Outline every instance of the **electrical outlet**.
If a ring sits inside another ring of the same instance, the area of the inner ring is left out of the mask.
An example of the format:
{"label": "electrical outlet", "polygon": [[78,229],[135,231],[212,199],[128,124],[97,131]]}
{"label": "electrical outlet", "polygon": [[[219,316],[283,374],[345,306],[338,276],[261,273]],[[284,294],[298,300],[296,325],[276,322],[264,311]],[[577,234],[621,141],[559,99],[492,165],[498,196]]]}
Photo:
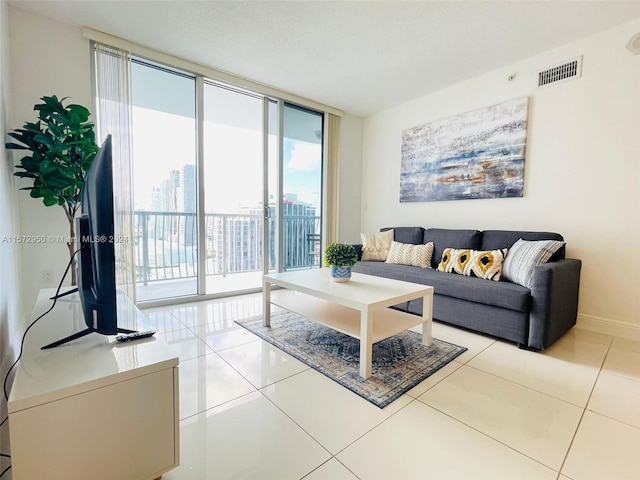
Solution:
{"label": "electrical outlet", "polygon": [[48,269],[42,271],[42,280],[44,285],[52,285],[53,283],[53,271]]}

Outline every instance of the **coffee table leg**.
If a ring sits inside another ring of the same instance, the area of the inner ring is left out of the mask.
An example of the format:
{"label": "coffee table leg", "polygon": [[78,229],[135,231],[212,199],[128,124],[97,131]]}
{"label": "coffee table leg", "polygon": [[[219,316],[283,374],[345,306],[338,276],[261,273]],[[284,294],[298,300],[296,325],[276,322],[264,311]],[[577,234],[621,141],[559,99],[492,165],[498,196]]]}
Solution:
{"label": "coffee table leg", "polygon": [[422,343],[426,346],[430,346],[432,343],[432,322],[433,300],[433,295],[424,295],[423,298],[423,316],[422,333]]}
{"label": "coffee table leg", "polygon": [[263,326],[270,327],[270,308],[271,304],[270,300],[271,292],[271,285],[268,281],[264,281],[263,290]]}
{"label": "coffee table leg", "polygon": [[372,344],[373,322],[373,313],[370,311],[361,311],[361,318],[360,341],[360,376],[366,379],[371,376],[372,354]]}

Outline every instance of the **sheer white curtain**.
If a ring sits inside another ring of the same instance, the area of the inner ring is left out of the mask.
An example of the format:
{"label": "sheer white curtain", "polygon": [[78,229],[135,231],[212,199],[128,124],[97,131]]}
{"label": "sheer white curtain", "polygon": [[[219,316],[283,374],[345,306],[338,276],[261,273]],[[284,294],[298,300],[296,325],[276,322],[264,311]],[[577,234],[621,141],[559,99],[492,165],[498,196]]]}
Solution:
{"label": "sheer white curtain", "polygon": [[96,103],[98,144],[102,144],[108,135],[112,135],[114,196],[114,217],[116,261],[116,282],[118,290],[124,292],[135,302],[134,220],[133,213],[131,142],[131,52],[96,42],[91,42],[94,50],[95,99]]}

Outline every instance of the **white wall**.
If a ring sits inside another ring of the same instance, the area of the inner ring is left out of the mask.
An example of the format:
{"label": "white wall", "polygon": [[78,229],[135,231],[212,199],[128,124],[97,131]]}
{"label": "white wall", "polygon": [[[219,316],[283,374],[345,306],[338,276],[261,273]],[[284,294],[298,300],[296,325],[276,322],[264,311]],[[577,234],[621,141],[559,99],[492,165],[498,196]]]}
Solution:
{"label": "white wall", "polygon": [[[377,231],[380,227],[396,225],[453,228],[535,230],[558,231],[567,240],[567,256],[583,260],[578,321],[595,329],[616,329],[620,334],[640,336],[639,283],[637,279],[640,263],[637,251],[640,241],[640,225],[637,220],[640,195],[640,56],[633,56],[624,49],[629,38],[640,30],[640,19],[584,39],[366,118],[364,124],[362,206],[362,231]],[[399,204],[401,133],[405,129],[525,95],[530,97],[525,168],[525,191],[522,198]],[[582,78],[542,88],[535,89],[537,71],[578,56],[584,55]],[[513,72],[518,76],[511,83],[506,79]]]}
{"label": "white wall", "polygon": [[[9,7],[9,25],[11,45],[12,91],[13,105],[10,128],[19,128],[27,121],[33,121],[37,118],[33,108],[42,96],[70,97],[68,102],[76,103],[92,108],[89,41],[83,38],[80,27],[72,27],[20,9]],[[30,311],[35,302],[39,289],[43,287],[42,270],[52,270],[54,281],[56,286],[69,260],[68,248],[64,242],[55,243],[23,245],[22,267],[23,275],[22,287],[24,294],[25,308]],[[44,207],[42,200],[29,197],[28,192],[21,191],[18,195],[20,210],[20,230],[23,235],[69,236],[69,229],[64,210],[60,206]],[[25,180],[20,186],[30,185]]]}
{"label": "white wall", "polygon": [[339,195],[338,241],[346,243],[360,243],[360,236],[361,213],[360,208],[362,179],[362,151],[363,129],[363,119],[345,114],[341,119],[340,146]]}
{"label": "white wall", "polygon": [[[4,380],[7,371],[17,356],[20,345],[20,335],[24,320],[20,282],[20,246],[8,240],[19,234],[18,221],[18,204],[11,156],[4,146],[5,135],[9,128],[9,116],[11,109],[8,18],[9,14],[7,5],[3,0],[0,4],[0,130],[3,140],[0,144],[0,363],[0,379]],[[6,453],[8,449],[8,429],[5,425],[0,433],[0,451]],[[4,419],[7,413],[4,391],[0,395],[0,418]],[[9,462],[3,457],[0,462],[0,471],[4,469]]]}
{"label": "white wall", "polygon": [[[69,96],[71,101],[91,107],[89,42],[82,37],[81,29],[15,8],[9,8],[10,16],[12,75],[14,105],[10,128],[20,127],[26,121],[32,121],[36,118],[32,107],[43,95]],[[362,135],[363,120],[346,114],[341,121],[341,154],[339,197],[339,240],[359,242],[360,220]],[[51,244],[24,245],[24,256],[22,266],[25,275],[22,283],[26,309],[30,310],[34,303],[39,289],[43,287],[42,270],[53,270],[56,281],[63,271],[68,260],[67,248],[63,243]],[[68,234],[67,220],[61,207],[44,207],[40,199],[31,199],[26,192],[20,192],[21,230],[24,235],[64,236]],[[25,181],[21,186],[29,185]]]}

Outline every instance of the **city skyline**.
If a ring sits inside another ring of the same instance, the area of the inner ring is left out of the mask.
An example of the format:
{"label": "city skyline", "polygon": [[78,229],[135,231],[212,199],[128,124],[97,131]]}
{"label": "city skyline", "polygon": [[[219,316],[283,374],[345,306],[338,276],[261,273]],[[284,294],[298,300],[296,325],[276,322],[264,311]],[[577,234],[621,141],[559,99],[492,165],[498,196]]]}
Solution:
{"label": "city skyline", "polygon": [[[262,204],[262,132],[218,123],[205,122],[205,159],[204,172],[205,194],[205,211],[212,213],[230,213]],[[196,166],[195,119],[184,116],[133,106],[133,118],[136,140],[133,144],[134,209],[139,210],[151,210],[157,202],[154,198],[172,172],[181,171],[189,164],[194,172],[193,178],[182,184],[182,188],[196,192]],[[285,191],[296,194],[299,200],[314,206],[319,211],[321,203],[322,144],[284,138],[283,149],[284,170],[283,174]],[[275,190],[276,180],[275,162],[269,162],[269,190]],[[275,136],[270,135],[269,148],[269,158],[278,158]],[[194,139],[194,143],[174,142],[173,138],[189,138],[190,134]]]}

